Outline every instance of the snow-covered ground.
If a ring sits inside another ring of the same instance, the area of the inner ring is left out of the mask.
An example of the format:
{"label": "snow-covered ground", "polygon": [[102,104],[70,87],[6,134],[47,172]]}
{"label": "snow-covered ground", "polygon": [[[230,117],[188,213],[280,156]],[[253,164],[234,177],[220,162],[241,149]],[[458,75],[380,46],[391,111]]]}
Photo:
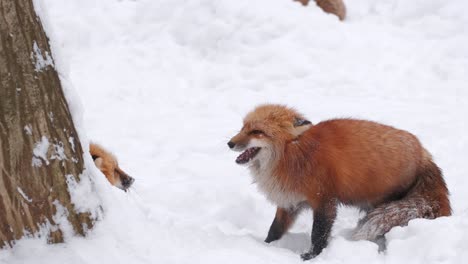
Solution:
{"label": "snow-covered ground", "polygon": [[276,209],[255,189],[247,170],[233,163],[236,156],[225,144],[240,128],[243,116],[257,104],[267,102],[281,103],[296,107],[313,122],[335,117],[358,117],[382,122],[414,132],[433,154],[436,161],[443,170],[450,190],[454,216],[435,220],[413,220],[406,228],[395,228],[387,235],[388,251],[378,255],[376,245],[366,241],[349,241],[346,234],[356,223],[360,215],[354,208],[341,208],[327,249],[311,263],[468,263],[468,170],[467,166],[468,129],[468,0],[346,0],[348,19],[342,23],[334,16],[326,14],[313,4],[306,8],[289,0],[35,0],[36,4],[51,40],[54,55],[84,142],[88,139],[101,143],[120,157],[120,166],[137,180],[129,194],[111,187],[98,171],[94,177],[104,206],[103,218],[86,238],[68,236],[65,244],[47,245],[43,239],[22,239],[14,249],[0,250],[0,263],[225,263],[302,263],[298,255],[310,245],[311,213],[304,213],[288,235],[269,246],[263,242]]}

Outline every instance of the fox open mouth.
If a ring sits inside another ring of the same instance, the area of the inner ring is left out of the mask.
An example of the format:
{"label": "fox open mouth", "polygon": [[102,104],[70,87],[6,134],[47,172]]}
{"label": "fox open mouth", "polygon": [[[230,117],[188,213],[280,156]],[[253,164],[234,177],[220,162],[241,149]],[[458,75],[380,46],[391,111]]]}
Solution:
{"label": "fox open mouth", "polygon": [[259,147],[251,147],[246,150],[241,154],[237,157],[236,162],[238,164],[244,164],[249,162],[250,161],[257,155],[261,148]]}

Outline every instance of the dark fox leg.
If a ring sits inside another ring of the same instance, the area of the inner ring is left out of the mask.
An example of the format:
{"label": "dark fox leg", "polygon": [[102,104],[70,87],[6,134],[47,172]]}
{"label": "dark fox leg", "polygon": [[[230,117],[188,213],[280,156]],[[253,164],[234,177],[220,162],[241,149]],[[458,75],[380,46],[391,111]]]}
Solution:
{"label": "dark fox leg", "polygon": [[378,246],[378,250],[379,254],[381,252],[385,252],[386,250],[386,245],[387,247],[386,240],[385,236],[382,235],[382,236],[377,237],[375,241],[374,241]]}
{"label": "dark fox leg", "polygon": [[307,252],[300,255],[303,260],[308,260],[313,258],[320,254],[327,245],[331,230],[336,217],[337,210],[336,205],[336,201],[332,200],[320,207],[314,210],[313,215],[314,216],[313,223],[312,233],[311,237],[312,243],[311,249]]}
{"label": "dark fox leg", "polygon": [[281,238],[289,229],[294,222],[297,216],[302,210],[306,206],[300,205],[294,207],[286,209],[278,207],[273,221],[270,228],[266,239],[265,240],[266,243],[271,243],[269,242],[275,241]]}

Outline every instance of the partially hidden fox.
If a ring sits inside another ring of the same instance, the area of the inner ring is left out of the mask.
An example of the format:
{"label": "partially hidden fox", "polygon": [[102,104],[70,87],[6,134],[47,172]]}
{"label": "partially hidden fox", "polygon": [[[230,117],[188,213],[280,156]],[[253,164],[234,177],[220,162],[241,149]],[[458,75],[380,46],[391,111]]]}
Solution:
{"label": "partially hidden fox", "polygon": [[[344,20],[346,16],[346,8],[344,3],[343,0],[315,0],[316,3],[324,12],[336,15],[340,20]],[[299,2],[303,5],[306,6],[311,1],[309,0],[293,0]]]}
{"label": "partially hidden fox", "polygon": [[265,241],[268,243],[280,239],[293,223],[298,214],[305,208],[313,208],[312,245],[309,251],[301,255],[303,260],[314,258],[325,248],[337,213],[337,206],[341,204],[357,207],[366,213],[352,233],[354,240],[365,239],[380,243],[379,248],[383,249],[385,245],[384,235],[393,227],[407,225],[410,220],[417,218],[433,219],[439,217],[452,215],[447,188],[440,169],[433,161],[430,154],[413,134],[385,125],[370,121],[351,119],[335,119],[324,121],[314,125],[295,110],[281,105],[260,105],[244,117],[242,130],[227,143],[230,149],[241,152],[235,163],[247,165],[259,189],[272,202],[277,205],[276,214]]}
{"label": "partially hidden fox", "polygon": [[91,143],[89,147],[90,153],[92,157],[97,168],[105,175],[107,179],[112,185],[117,187],[125,191],[133,184],[135,180],[121,169],[118,164],[116,157],[112,154],[104,149],[104,148],[97,144]]}

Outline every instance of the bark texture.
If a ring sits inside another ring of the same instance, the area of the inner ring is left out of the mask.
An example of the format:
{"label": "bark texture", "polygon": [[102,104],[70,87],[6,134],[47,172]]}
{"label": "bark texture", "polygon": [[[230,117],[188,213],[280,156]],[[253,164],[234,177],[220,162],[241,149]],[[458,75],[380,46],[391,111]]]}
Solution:
{"label": "bark texture", "polygon": [[58,75],[54,67],[48,40],[31,0],[0,0],[0,247],[13,244],[13,241],[26,235],[35,234],[44,226],[50,226],[49,242],[63,242],[63,234],[57,216],[65,214],[75,233],[84,235],[87,229],[92,227],[92,220],[89,213],[76,213],[67,188],[67,177],[73,177],[79,182],[79,176],[83,171],[83,152],[62,89]]}
{"label": "bark texture", "polygon": [[[335,14],[340,20],[344,20],[346,16],[346,9],[343,0],[315,0],[315,1],[319,7],[327,13]],[[310,0],[293,0],[299,2],[303,4],[304,6],[308,4]]]}

